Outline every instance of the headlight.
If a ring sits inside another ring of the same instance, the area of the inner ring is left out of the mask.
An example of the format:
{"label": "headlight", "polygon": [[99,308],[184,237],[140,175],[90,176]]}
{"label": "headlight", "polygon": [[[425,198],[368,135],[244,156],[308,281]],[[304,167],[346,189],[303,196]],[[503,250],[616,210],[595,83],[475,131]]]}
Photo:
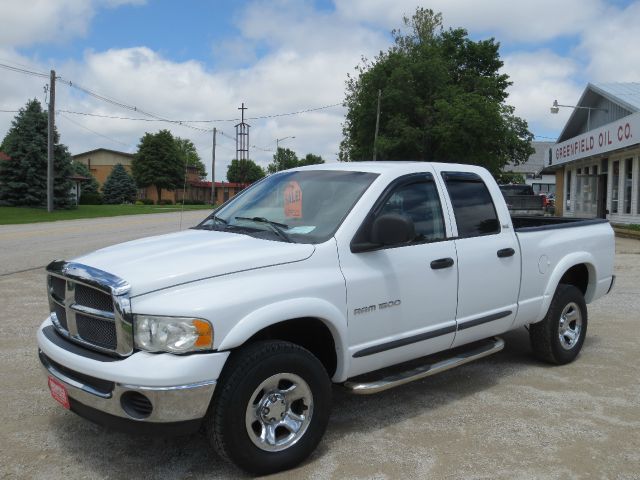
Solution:
{"label": "headlight", "polygon": [[171,317],[144,315],[134,315],[134,339],[136,347],[146,351],[153,352],[163,351],[173,353],[180,353],[211,349],[213,345],[213,329],[210,323],[206,320],[195,318]]}

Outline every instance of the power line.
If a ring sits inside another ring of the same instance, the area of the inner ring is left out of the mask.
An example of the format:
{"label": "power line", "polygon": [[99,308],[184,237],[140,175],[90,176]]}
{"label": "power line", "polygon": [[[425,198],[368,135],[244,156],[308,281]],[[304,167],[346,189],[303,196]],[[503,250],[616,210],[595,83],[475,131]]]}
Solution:
{"label": "power line", "polygon": [[130,146],[129,145],[125,143],[95,131],[73,120],[67,116],[63,114],[59,114],[68,121],[96,135],[109,140],[113,142],[117,143],[126,147]]}
{"label": "power line", "polygon": [[3,68],[12,71],[38,77],[48,78],[50,74],[35,71],[24,68],[14,66],[3,63],[0,63],[0,68]]}
{"label": "power line", "polygon": [[260,116],[247,118],[247,120],[254,120],[272,118],[295,115],[305,113],[321,110],[343,105],[342,102],[323,106],[320,107],[310,108],[293,112]]}
{"label": "power line", "polygon": [[[74,88],[96,99],[127,110],[136,112],[154,120],[136,118],[122,117],[94,114],[83,112],[65,111],[65,113],[106,118],[111,118],[123,120],[144,121],[158,121],[180,125],[185,127],[204,132],[211,132],[211,129],[205,129],[191,125],[189,123],[203,123],[226,122],[238,121],[238,118],[228,119],[196,120],[172,120],[141,109],[134,105],[131,105],[96,92],[79,84],[63,78],[57,75],[55,79],[72,88]],[[274,118],[295,115],[317,111],[343,105],[342,102],[290,112],[251,117],[246,120],[256,120]],[[45,73],[5,63],[0,63],[0,67],[15,72],[43,78],[47,78],[49,75]]]}
{"label": "power line", "polygon": [[[153,122],[159,121],[163,122],[180,123],[206,123],[229,122],[234,122],[240,120],[239,118],[220,119],[200,120],[172,120],[161,118],[145,118],[125,117],[74,111],[64,110],[58,110],[58,111],[71,114],[97,117],[102,118],[107,118],[125,120]],[[253,117],[246,119],[249,120],[253,120],[264,119],[295,115],[305,113],[326,109],[342,105],[342,103],[333,104],[291,112]]]}

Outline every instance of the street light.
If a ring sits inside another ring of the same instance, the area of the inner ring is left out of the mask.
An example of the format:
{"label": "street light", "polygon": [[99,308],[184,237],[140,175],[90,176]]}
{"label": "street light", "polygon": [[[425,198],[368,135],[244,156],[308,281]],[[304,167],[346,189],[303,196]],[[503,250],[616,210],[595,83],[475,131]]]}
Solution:
{"label": "street light", "polygon": [[[289,139],[293,139],[297,138],[294,136],[285,136],[287,137],[280,138],[276,138],[276,157],[278,154],[279,146],[279,142]],[[278,168],[278,164],[276,161],[276,165]]]}
{"label": "street light", "polygon": [[279,147],[279,142],[283,141],[287,139],[294,139],[297,137],[293,136],[286,136],[288,137],[278,138],[276,140],[276,154]]}
{"label": "street light", "polygon": [[597,110],[601,111],[608,112],[608,110],[604,108],[591,107],[583,106],[578,106],[566,105],[558,104],[558,100],[554,100],[553,104],[550,109],[551,114],[559,114],[559,107],[562,107],[578,109],[586,109],[588,112],[587,127],[587,131],[590,131],[590,115],[592,110]]}

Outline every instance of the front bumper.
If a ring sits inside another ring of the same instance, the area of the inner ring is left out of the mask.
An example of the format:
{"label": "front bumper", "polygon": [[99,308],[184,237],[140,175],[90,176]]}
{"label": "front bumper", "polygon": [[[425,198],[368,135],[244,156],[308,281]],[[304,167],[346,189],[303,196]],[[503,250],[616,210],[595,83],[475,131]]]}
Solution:
{"label": "front bumper", "polygon": [[70,400],[71,410],[91,420],[118,428],[121,419],[141,424],[174,424],[198,421],[204,417],[211,401],[217,379],[228,356],[229,352],[203,353],[189,355],[153,354],[138,352],[124,359],[108,358],[82,349],[57,334],[48,319],[41,326],[38,332],[39,356],[46,374],[56,379],[64,385]]}

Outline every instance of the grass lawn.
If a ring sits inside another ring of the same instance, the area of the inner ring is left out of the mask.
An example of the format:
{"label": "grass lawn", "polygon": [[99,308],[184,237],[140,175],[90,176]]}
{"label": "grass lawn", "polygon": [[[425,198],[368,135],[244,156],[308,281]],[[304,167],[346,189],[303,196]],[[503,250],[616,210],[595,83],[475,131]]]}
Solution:
{"label": "grass lawn", "polygon": [[[0,225],[13,224],[21,224],[52,221],[117,216],[126,215],[177,212],[183,208],[179,205],[80,205],[76,209],[66,210],[56,210],[49,214],[46,209],[19,207],[0,207]],[[184,210],[210,210],[213,208],[209,205],[185,205]]]}

